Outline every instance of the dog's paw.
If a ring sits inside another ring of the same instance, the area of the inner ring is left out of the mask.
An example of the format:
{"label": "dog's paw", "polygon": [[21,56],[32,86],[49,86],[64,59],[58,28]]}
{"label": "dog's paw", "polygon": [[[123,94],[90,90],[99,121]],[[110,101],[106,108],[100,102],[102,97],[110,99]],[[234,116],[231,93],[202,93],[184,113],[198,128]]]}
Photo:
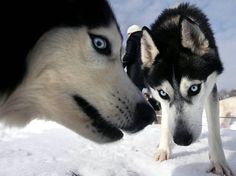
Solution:
{"label": "dog's paw", "polygon": [[210,165],[209,169],[207,171],[208,173],[211,172],[217,175],[224,176],[233,176],[233,174],[231,170],[226,163],[217,163],[211,162]]}
{"label": "dog's paw", "polygon": [[162,149],[158,149],[156,153],[154,155],[154,159],[157,161],[162,161],[170,159],[170,153],[171,155],[170,150]]}

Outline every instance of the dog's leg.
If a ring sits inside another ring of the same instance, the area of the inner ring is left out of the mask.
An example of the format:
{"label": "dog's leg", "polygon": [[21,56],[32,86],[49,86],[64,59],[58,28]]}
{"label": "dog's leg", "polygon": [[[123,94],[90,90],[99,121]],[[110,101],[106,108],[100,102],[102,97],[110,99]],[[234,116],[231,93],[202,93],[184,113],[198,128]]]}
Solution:
{"label": "dog's leg", "polygon": [[163,112],[162,113],[161,130],[161,134],[160,143],[157,151],[154,156],[155,160],[163,161],[169,159],[171,154],[171,147],[170,149],[171,144],[171,140],[170,129],[169,127],[167,113]]}
{"label": "dog's leg", "polygon": [[232,176],[232,172],[229,167],[226,161],[222,145],[222,143],[220,135],[219,116],[219,104],[216,86],[215,86],[209,96],[206,102],[206,108],[205,106],[208,124],[208,135],[209,149],[210,167],[208,171],[208,172],[212,172],[216,174],[221,175]]}

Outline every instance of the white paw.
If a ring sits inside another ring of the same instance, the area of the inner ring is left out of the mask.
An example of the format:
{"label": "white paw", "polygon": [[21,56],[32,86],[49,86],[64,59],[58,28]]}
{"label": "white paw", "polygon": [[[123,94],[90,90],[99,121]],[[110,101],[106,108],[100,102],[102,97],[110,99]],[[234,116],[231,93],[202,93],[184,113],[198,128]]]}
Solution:
{"label": "white paw", "polygon": [[233,176],[233,174],[231,170],[227,164],[228,163],[216,163],[211,161],[210,164],[210,166],[208,170],[207,171],[207,172],[211,172],[217,175],[224,176]]}
{"label": "white paw", "polygon": [[166,149],[158,149],[154,156],[154,159],[157,161],[162,161],[170,159],[170,154],[171,156],[170,150]]}

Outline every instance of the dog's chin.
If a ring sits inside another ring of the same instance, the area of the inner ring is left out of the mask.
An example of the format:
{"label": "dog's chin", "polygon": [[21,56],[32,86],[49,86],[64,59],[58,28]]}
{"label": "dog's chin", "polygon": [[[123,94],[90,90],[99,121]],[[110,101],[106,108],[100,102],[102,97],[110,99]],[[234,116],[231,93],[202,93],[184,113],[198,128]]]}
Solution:
{"label": "dog's chin", "polygon": [[96,120],[92,122],[92,126],[96,128],[97,131],[100,135],[100,140],[101,138],[103,139],[102,141],[98,141],[99,143],[112,142],[119,140],[124,136],[123,131],[129,134],[135,133],[139,131],[140,131],[146,127],[146,123],[142,123],[139,121],[135,121],[131,124],[128,126],[124,126],[122,127],[111,124],[107,121],[103,119],[99,119],[99,121]]}
{"label": "dog's chin", "polygon": [[[72,96],[75,102],[88,118],[90,119],[91,125],[93,128],[92,132],[94,136],[92,140],[100,143],[117,141],[123,137],[123,132],[120,130],[128,131],[126,132],[134,133],[141,130],[146,126],[151,123],[154,119],[155,115],[154,111],[150,105],[146,103],[141,102],[136,105],[136,110],[134,114],[133,121],[125,125],[121,125],[120,123],[115,124],[109,121],[105,118],[103,117],[102,113],[99,112],[96,107],[95,107],[84,98],[81,96],[77,94]],[[100,139],[96,139],[97,136]]]}
{"label": "dog's chin", "polygon": [[123,132],[117,127],[116,127],[108,122],[102,119],[98,120],[100,121],[96,120],[92,122],[92,126],[96,128],[96,135],[99,135],[99,137],[95,137],[94,141],[99,143],[103,143],[112,142],[119,140],[123,137]]}
{"label": "dog's chin", "polygon": [[130,125],[128,126],[120,127],[122,126],[116,126],[114,125],[102,118],[98,119],[100,120],[95,120],[92,122],[92,126],[95,127],[97,132],[100,136],[100,140],[96,142],[102,143],[111,142],[113,142],[119,140],[124,136],[123,131],[129,134],[138,132],[139,131],[143,129],[146,125],[146,124],[144,125],[138,121],[136,121]]}

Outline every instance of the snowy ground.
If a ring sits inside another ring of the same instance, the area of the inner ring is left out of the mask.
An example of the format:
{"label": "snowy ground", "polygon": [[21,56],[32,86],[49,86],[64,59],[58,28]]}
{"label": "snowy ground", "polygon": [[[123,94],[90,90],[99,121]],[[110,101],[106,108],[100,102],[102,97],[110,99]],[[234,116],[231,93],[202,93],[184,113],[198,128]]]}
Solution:
{"label": "snowy ground", "polygon": [[[159,125],[150,125],[141,132],[134,135],[127,135],[120,141],[112,144],[98,145],[83,138],[63,127],[52,122],[47,122],[36,120],[29,124],[26,128],[19,130],[14,129],[8,130],[0,130],[0,176],[73,176],[77,175],[82,176],[190,176],[208,176],[213,175],[205,173],[209,164],[208,157],[208,152],[207,131],[205,121],[203,124],[203,130],[202,135],[199,141],[187,147],[175,146],[173,152],[172,159],[161,163],[153,160],[153,155],[159,142],[160,134]],[[227,160],[234,173],[236,173],[236,121],[227,129],[221,130],[224,148]]]}

